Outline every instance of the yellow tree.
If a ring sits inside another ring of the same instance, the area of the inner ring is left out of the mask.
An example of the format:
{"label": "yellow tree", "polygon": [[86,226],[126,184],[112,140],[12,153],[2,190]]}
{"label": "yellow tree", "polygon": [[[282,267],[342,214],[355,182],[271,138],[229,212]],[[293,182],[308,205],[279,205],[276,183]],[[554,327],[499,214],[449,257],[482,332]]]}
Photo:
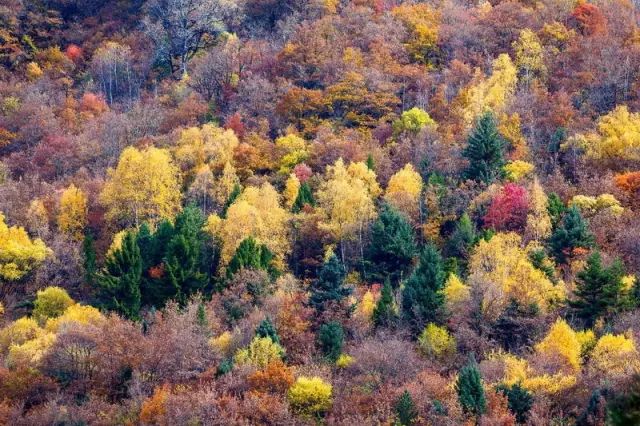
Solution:
{"label": "yellow tree", "polygon": [[57,219],[59,230],[77,241],[83,238],[84,229],[87,223],[87,215],[88,211],[87,202],[87,197],[82,190],[71,184],[68,188],[63,191],[60,200],[60,206]]}
{"label": "yellow tree", "polygon": [[469,282],[483,297],[482,307],[485,314],[492,318],[498,315],[511,300],[515,300],[523,306],[528,306],[534,303],[544,312],[556,302],[564,297],[564,286],[560,284],[555,285],[547,278],[543,272],[533,266],[526,251],[521,246],[521,237],[514,233],[498,233],[488,241],[482,239],[471,256],[469,266],[470,273]]}
{"label": "yellow tree", "polygon": [[226,130],[211,124],[204,124],[201,128],[195,127],[188,128],[182,131],[174,152],[176,160],[183,171],[191,173],[195,170],[199,170],[204,164],[209,164],[214,172],[218,172],[228,163],[232,163],[234,151],[239,146],[239,141],[233,130],[228,129]]}
{"label": "yellow tree", "polygon": [[221,260],[224,265],[228,264],[241,242],[252,235],[258,244],[265,244],[274,255],[276,266],[280,268],[284,267],[284,259],[289,250],[288,225],[289,213],[280,204],[280,196],[274,188],[269,183],[265,183],[260,187],[248,187],[228,209],[225,220],[213,215],[209,217],[207,229],[222,240]]}
{"label": "yellow tree", "polygon": [[[350,166],[348,170],[345,166],[343,160],[339,158],[333,166],[327,166],[325,179],[317,193],[318,201],[324,215],[324,219],[321,224],[323,228],[332,233],[334,237],[342,243],[346,240],[358,236],[362,237],[362,232],[365,224],[369,221],[374,219],[376,214],[373,198],[380,191],[375,179],[375,173],[367,168],[363,163]],[[344,244],[341,244],[342,256],[344,261]]]}
{"label": "yellow tree", "polygon": [[49,221],[48,212],[42,200],[40,199],[35,199],[31,201],[26,217],[27,223],[27,227],[30,232],[40,238],[45,237],[49,232]]}
{"label": "yellow tree", "polygon": [[39,239],[31,240],[24,228],[16,226],[9,227],[5,222],[5,216],[0,212],[0,280],[3,284],[1,289],[0,294],[6,294],[10,289],[10,282],[18,280],[23,277],[44,260],[52,252],[46,246],[43,241]]}
{"label": "yellow tree", "polygon": [[410,217],[416,218],[419,211],[419,201],[423,186],[423,181],[421,176],[415,170],[413,166],[409,163],[391,177],[385,192],[384,197],[387,202]]}
{"label": "yellow tree", "polygon": [[141,151],[133,147],[128,147],[122,153],[118,164],[115,170],[109,170],[108,177],[101,194],[101,200],[107,209],[106,215],[109,220],[120,222],[124,225],[133,225],[137,226],[146,220],[154,223],[163,218],[172,219],[180,208],[181,196],[177,169],[173,163],[169,154],[166,150],[151,147]]}
{"label": "yellow tree", "polygon": [[634,373],[640,365],[637,351],[633,339],[622,335],[604,334],[597,342],[591,354],[589,362],[589,366],[607,377],[618,376]]}
{"label": "yellow tree", "polygon": [[219,206],[223,206],[226,202],[236,186],[240,184],[240,181],[237,175],[235,167],[233,166],[231,162],[227,162],[224,167],[220,176],[216,181],[216,184],[214,190],[214,199]]}
{"label": "yellow tree", "polygon": [[535,346],[536,353],[545,357],[549,361],[559,361],[561,365],[564,365],[574,372],[579,372],[581,365],[581,351],[582,347],[575,331],[562,319],[558,319],[551,327],[544,339]]}
{"label": "yellow tree", "polygon": [[550,236],[552,226],[550,217],[547,209],[548,199],[544,191],[537,178],[535,178],[530,188],[529,195],[529,201],[530,211],[527,217],[527,221],[525,235],[530,239],[538,241],[542,241]]}
{"label": "yellow tree", "polygon": [[531,30],[527,28],[521,31],[518,40],[513,42],[513,46],[515,53],[515,64],[522,73],[524,81],[528,82],[535,77],[540,77],[546,75],[546,67],[544,63],[544,52],[543,47],[537,35]]}
{"label": "yellow tree", "polygon": [[290,210],[295,202],[297,198],[301,185],[299,180],[295,174],[290,174],[289,177],[285,183],[285,187],[283,193],[285,207]]}
{"label": "yellow tree", "polygon": [[633,113],[628,110],[627,106],[622,105],[617,107],[612,111],[598,120],[596,132],[588,135],[584,138],[577,139],[586,141],[585,147],[587,156],[596,159],[615,159],[640,160],[640,113]]}
{"label": "yellow tree", "polygon": [[280,173],[288,175],[296,165],[305,161],[309,157],[309,152],[306,141],[300,137],[294,134],[290,134],[276,139],[275,144],[280,154]]}

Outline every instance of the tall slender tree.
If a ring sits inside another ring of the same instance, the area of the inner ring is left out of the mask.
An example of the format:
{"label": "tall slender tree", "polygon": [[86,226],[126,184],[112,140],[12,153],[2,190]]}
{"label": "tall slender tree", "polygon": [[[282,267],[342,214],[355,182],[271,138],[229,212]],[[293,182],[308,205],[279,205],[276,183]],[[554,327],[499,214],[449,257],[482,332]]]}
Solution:
{"label": "tall slender tree", "polygon": [[560,263],[565,263],[573,254],[575,249],[580,248],[591,248],[594,244],[594,239],[577,207],[573,205],[567,212],[563,218],[561,223],[557,226],[550,237],[549,244],[552,252],[556,258]]}
{"label": "tall slender tree", "polygon": [[463,174],[464,178],[482,182],[489,184],[504,177],[505,173],[503,169],[505,162],[504,157],[505,141],[499,133],[497,127],[494,115],[490,112],[486,112],[481,117],[468,139],[468,145],[463,151],[463,155],[470,162]]}

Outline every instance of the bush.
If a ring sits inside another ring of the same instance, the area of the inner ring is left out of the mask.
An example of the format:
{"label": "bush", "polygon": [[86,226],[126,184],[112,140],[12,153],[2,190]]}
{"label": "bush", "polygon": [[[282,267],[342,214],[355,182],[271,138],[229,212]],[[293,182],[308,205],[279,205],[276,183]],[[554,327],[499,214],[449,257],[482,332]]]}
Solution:
{"label": "bush", "polygon": [[68,307],[74,304],[73,300],[63,288],[51,286],[37,292],[37,296],[34,304],[34,308],[32,314],[34,318],[40,322],[44,322],[46,319],[58,317],[63,314]]}
{"label": "bush", "polygon": [[440,327],[432,323],[429,323],[424,330],[418,339],[419,347],[421,352],[428,356],[440,359],[453,355],[456,351],[456,343],[455,339],[444,327]]}
{"label": "bush", "polygon": [[298,378],[288,391],[288,400],[293,411],[304,416],[320,416],[330,409],[332,405],[332,385],[327,383],[318,377],[305,377],[303,376]]}

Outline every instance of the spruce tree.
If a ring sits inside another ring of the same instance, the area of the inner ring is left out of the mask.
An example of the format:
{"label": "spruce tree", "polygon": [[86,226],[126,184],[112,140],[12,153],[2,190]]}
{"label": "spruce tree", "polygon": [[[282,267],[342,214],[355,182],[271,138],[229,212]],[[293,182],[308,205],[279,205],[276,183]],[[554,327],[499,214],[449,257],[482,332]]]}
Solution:
{"label": "spruce tree", "polygon": [[403,290],[402,305],[404,316],[416,334],[422,331],[425,325],[430,322],[437,323],[442,323],[443,318],[444,296],[442,292],[445,282],[445,275],[442,259],[436,248],[432,244],[428,244],[422,251],[418,265],[407,281]]}
{"label": "spruce tree", "polygon": [[502,385],[497,388],[497,390],[507,397],[508,405],[509,410],[515,415],[517,422],[522,424],[526,422],[530,411],[533,405],[534,399],[530,392],[523,388],[520,383],[515,383],[510,386]]}
{"label": "spruce tree", "polygon": [[394,306],[394,301],[391,284],[387,278],[381,292],[381,295],[373,311],[373,322],[376,327],[381,326],[388,326],[392,324],[396,317]]}
{"label": "spruce tree", "polygon": [[226,218],[227,211],[229,208],[236,200],[241,194],[242,192],[242,188],[239,184],[235,184],[221,211],[221,218]]}
{"label": "spruce tree", "polygon": [[344,331],[342,325],[336,321],[332,321],[321,326],[318,333],[318,345],[325,358],[331,362],[335,362],[341,354],[344,342]]}
{"label": "spruce tree", "polygon": [[308,183],[304,182],[300,187],[296,198],[292,207],[292,212],[296,213],[300,212],[306,204],[312,207],[316,205],[311,189]]}
{"label": "spruce tree", "polygon": [[550,217],[553,227],[559,222],[563,214],[567,211],[566,207],[560,198],[557,194],[552,192],[548,195],[547,200],[547,211]]}
{"label": "spruce tree", "polygon": [[389,205],[385,205],[371,228],[371,241],[366,253],[365,259],[370,279],[379,282],[387,278],[391,281],[392,285],[396,286],[411,265],[413,259],[417,251],[412,227],[405,216]]}
{"label": "spruce tree", "polygon": [[268,337],[275,343],[280,344],[279,336],[275,327],[269,318],[267,317],[259,324],[255,331],[256,336],[264,338],[264,337]]}
{"label": "spruce tree", "polygon": [[242,269],[261,269],[271,272],[271,267],[273,256],[272,252],[264,245],[259,245],[253,237],[248,237],[241,242],[236,251],[227,268],[227,275],[229,279],[236,273]]}
{"label": "spruce tree", "polygon": [[129,232],[123,238],[121,247],[115,250],[111,255],[107,257],[103,271],[96,276],[102,290],[105,307],[118,313],[127,318],[134,320],[139,319],[139,313],[141,305],[141,296],[140,287],[142,272],[142,261],[139,248],[133,233]]}
{"label": "spruce tree", "polygon": [[411,396],[406,389],[401,395],[396,402],[394,407],[398,420],[399,424],[403,426],[412,426],[418,416],[417,409],[413,400]]}
{"label": "spruce tree", "polygon": [[368,154],[366,162],[366,165],[369,170],[375,171],[375,162],[373,157],[372,154]]}
{"label": "spruce tree", "polygon": [[505,164],[503,153],[505,146],[505,142],[499,134],[494,116],[491,112],[486,112],[480,119],[468,139],[468,145],[463,151],[463,156],[467,158],[469,164],[463,175],[464,179],[469,179],[489,184],[504,177],[505,173],[503,167]]}
{"label": "spruce tree", "polygon": [[331,302],[340,303],[352,293],[352,289],[344,285],[344,281],[346,274],[345,269],[343,265],[334,253],[325,263],[322,268],[317,279],[311,288],[311,295],[309,299],[309,303],[315,310],[318,315],[322,314]]}
{"label": "spruce tree", "polygon": [[460,266],[465,266],[471,250],[476,240],[476,233],[475,228],[470,218],[466,212],[460,218],[456,225],[455,229],[446,243],[445,250],[447,257],[456,257],[462,265]]}
{"label": "spruce tree", "polygon": [[600,253],[595,251],[587,260],[586,267],[577,274],[576,280],[575,299],[568,302],[578,317],[584,320],[587,327],[592,327],[598,319],[616,311],[622,301],[622,278],[624,274],[623,264],[618,259],[609,267],[604,267]]}
{"label": "spruce tree", "polygon": [[486,399],[480,373],[476,362],[473,356],[471,356],[469,363],[460,370],[455,386],[456,391],[458,395],[458,400],[465,413],[475,416],[481,416],[486,410]]}
{"label": "spruce tree", "polygon": [[593,236],[589,231],[585,222],[576,206],[572,206],[567,212],[563,218],[561,223],[555,228],[550,238],[549,243],[552,252],[559,263],[565,263],[576,248],[591,248],[594,244],[594,240]]}

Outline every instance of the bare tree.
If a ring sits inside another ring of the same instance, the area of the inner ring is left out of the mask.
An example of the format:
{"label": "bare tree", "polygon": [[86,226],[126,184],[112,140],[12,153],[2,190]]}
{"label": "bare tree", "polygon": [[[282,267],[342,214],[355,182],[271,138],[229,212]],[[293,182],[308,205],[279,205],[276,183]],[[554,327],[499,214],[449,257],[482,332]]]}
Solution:
{"label": "bare tree", "polygon": [[212,42],[216,35],[225,30],[225,21],[238,13],[239,9],[235,0],[149,0],[146,5],[146,16],[143,21],[145,32],[154,41],[156,48],[156,58],[169,65],[172,73],[179,71],[186,74],[187,68],[187,63],[199,49]]}

